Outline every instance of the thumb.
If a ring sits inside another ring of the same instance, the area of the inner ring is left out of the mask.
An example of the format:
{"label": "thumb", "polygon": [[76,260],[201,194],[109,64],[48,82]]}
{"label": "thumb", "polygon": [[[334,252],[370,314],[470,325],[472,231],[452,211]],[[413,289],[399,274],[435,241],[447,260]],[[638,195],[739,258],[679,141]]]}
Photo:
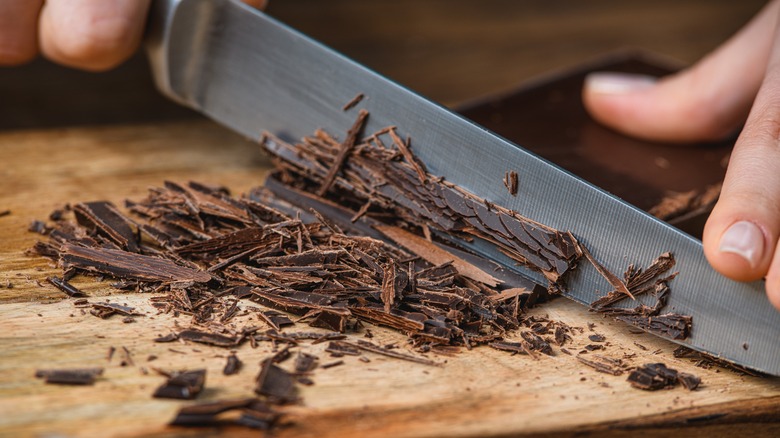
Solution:
{"label": "thumb", "polygon": [[774,1],[768,5],[745,27],[722,46],[691,68],[659,80],[646,76],[606,72],[590,74],[586,79],[583,91],[583,101],[586,108],[596,120],[625,134],[650,140],[673,142],[689,142],[721,139],[735,131],[746,118],[765,73],[780,5],[780,1]]}

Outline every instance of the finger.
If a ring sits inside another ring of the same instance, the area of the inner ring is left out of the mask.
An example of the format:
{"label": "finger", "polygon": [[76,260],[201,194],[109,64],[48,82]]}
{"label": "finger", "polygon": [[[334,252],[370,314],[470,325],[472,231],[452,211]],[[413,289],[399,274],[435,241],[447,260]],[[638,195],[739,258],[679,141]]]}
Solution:
{"label": "finger", "polygon": [[752,21],[722,46],[691,68],[654,82],[649,77],[620,74],[597,73],[587,77],[583,91],[583,102],[593,117],[604,124],[624,133],[646,139],[673,142],[687,142],[719,139],[733,133],[745,119],[763,78],[772,45],[772,38],[780,9],[780,1],[772,1]]}
{"label": "finger", "polygon": [[47,0],[41,14],[40,25],[40,43],[42,52],[50,59],[65,65],[95,71],[106,70],[116,66],[131,56],[140,44],[150,0]]}
{"label": "finger", "polygon": [[774,35],[775,44],[765,76],[743,130],[734,147],[720,197],[705,227],[703,239],[705,255],[716,270],[733,279],[746,281],[760,279],[769,273],[767,291],[774,303],[780,303],[780,259],[780,253],[775,252],[780,234],[780,113],[780,33]]}
{"label": "finger", "polygon": [[0,65],[17,65],[30,61],[36,56],[38,47],[37,30],[38,16],[44,0],[5,0],[0,2]]}

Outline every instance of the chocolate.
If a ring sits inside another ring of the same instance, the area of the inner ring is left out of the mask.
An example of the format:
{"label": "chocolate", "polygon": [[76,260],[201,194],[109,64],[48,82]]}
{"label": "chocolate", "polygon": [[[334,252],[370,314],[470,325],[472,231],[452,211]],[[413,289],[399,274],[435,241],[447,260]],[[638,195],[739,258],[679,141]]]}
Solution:
{"label": "chocolate", "polygon": [[187,399],[194,399],[202,390],[205,384],[206,372],[205,368],[197,370],[182,371],[170,373],[166,382],[155,390],[153,397],[158,398]]}
{"label": "chocolate", "polygon": [[103,368],[76,368],[72,369],[60,369],[36,370],[35,377],[45,379],[45,383],[50,384],[73,385],[93,385],[97,377],[103,374]]}
{"label": "chocolate", "polygon": [[633,387],[645,390],[656,390],[673,387],[680,383],[685,388],[689,390],[693,390],[697,388],[701,382],[700,378],[694,375],[687,373],[680,373],[676,370],[668,367],[662,363],[650,363],[642,366],[638,367],[630,373],[628,380]]}

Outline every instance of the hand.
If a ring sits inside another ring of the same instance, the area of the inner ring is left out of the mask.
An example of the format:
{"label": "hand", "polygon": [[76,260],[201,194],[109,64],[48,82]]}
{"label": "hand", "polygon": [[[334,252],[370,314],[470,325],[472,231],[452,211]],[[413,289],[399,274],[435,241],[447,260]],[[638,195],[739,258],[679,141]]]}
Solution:
{"label": "hand", "polygon": [[780,1],[773,0],[750,23],[722,46],[689,69],[656,81],[648,77],[598,72],[588,77],[583,92],[584,105],[597,120],[624,133],[647,139],[674,142],[688,142],[721,139],[734,132],[744,123],[744,127],[734,147],[719,200],[708,220],[703,235],[704,252],[710,264],[722,274],[735,280],[750,281],[766,277],[766,291],[772,304],[780,310],[780,251],[777,246],[780,235],[780,20]]}
{"label": "hand", "polygon": [[[0,65],[19,65],[34,59],[39,52],[53,61],[69,66],[92,71],[102,71],[115,67],[131,56],[140,45],[150,0],[47,0],[44,5],[44,0],[0,0]],[[266,0],[243,0],[248,4],[260,8],[265,5]]]}

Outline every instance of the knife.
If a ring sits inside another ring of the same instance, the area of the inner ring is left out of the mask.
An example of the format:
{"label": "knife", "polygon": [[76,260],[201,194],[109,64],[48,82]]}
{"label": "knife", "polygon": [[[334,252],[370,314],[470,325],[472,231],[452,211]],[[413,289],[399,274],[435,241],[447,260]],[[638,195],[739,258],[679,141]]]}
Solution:
{"label": "knife", "polygon": [[[631,262],[643,267],[668,250],[676,256],[679,275],[670,284],[672,290],[665,311],[693,316],[692,336],[677,343],[758,371],[780,376],[780,315],[768,301],[761,282],[739,283],[717,274],[704,259],[701,242],[545,160],[364,67],[258,11],[235,0],[157,0],[153,3],[147,35],[147,48],[157,86],[169,98],[197,110],[251,139],[258,139],[264,130],[293,143],[318,127],[330,132],[340,132],[353,123],[353,116],[339,109],[360,92],[368,96],[361,104],[371,115],[365,128],[367,133],[392,125],[413,138],[415,153],[433,175],[440,176],[472,193],[556,229],[571,231],[610,272],[622,272]],[[567,277],[568,297],[586,306],[612,287],[590,264],[583,263]],[[476,242],[470,248],[510,269],[544,283],[538,274],[522,268],[486,242]],[[501,182],[506,170],[521,174],[517,196],[511,196]]]}

